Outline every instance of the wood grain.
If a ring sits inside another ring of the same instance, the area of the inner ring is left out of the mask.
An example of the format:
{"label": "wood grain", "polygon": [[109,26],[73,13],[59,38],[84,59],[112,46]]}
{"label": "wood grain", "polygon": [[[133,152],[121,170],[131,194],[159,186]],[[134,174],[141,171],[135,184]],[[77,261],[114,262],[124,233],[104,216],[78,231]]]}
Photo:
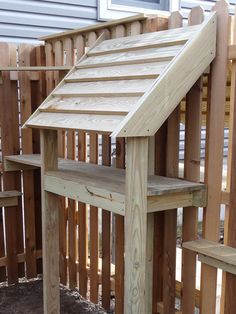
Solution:
{"label": "wood grain", "polygon": [[[196,182],[200,182],[200,162],[201,140],[201,112],[202,90],[202,86],[203,82],[201,77],[194,85],[187,95],[186,98],[186,109],[185,148],[185,161],[184,178]],[[185,313],[194,313],[195,309],[195,297],[196,275],[196,253],[184,249],[182,255],[183,262],[182,271],[182,281],[184,282],[183,289],[182,308]],[[197,227],[198,215],[198,209],[195,207],[184,208],[183,215],[183,242],[187,241],[196,240],[198,231]],[[196,7],[191,10],[189,17],[189,25],[198,24],[202,22],[204,18],[204,10],[200,7]]]}
{"label": "wood grain", "polygon": [[57,170],[57,132],[50,130],[41,130],[41,137],[42,169],[41,173],[42,177],[41,184],[42,182],[42,224],[43,232],[42,230],[43,240],[43,289],[44,311],[45,314],[58,313],[60,312],[59,285],[59,222],[58,199],[56,195],[46,191],[45,192],[44,179],[45,172],[49,170]]}
{"label": "wood grain", "polygon": [[158,76],[164,69],[169,62],[152,62],[148,63],[132,64],[116,65],[108,67],[104,67],[98,68],[100,67],[86,68],[79,69],[67,77],[66,82],[95,81],[103,80],[104,81],[112,79],[113,80],[131,79],[146,78],[154,78]]}
{"label": "wood grain", "polygon": [[95,113],[108,114],[115,114],[124,115],[128,113],[138,100],[140,98],[138,97],[82,97],[54,97],[39,109],[43,112],[54,112],[77,113],[93,114]]}
{"label": "wood grain", "polygon": [[[227,68],[227,55],[229,22],[228,5],[224,0],[216,3],[214,9],[217,13],[217,44],[216,57],[213,62],[211,68],[210,89],[208,111],[208,118],[206,161],[205,180],[208,186],[208,205],[203,216],[203,223],[204,227],[203,232],[203,237],[209,240],[218,242],[219,236],[219,221],[220,205],[221,199],[220,195],[222,180],[222,169],[223,155],[222,155],[224,139],[224,105],[226,92]],[[207,265],[203,265],[201,273],[201,314],[207,314],[215,311],[216,301],[216,284],[217,276],[216,269]]]}
{"label": "wood grain", "polygon": [[129,64],[135,64],[151,62],[157,61],[162,62],[170,61],[174,57],[176,56],[183,46],[184,45],[178,45],[174,46],[157,48],[152,48],[135,51],[107,54],[103,56],[92,56],[83,61],[77,65],[77,68],[86,68],[93,67],[91,68],[98,67],[102,67]]}
{"label": "wood grain", "polygon": [[141,49],[144,47],[149,47],[147,48],[165,46],[171,45],[171,46],[180,44],[184,44],[188,39],[192,37],[199,27],[193,26],[194,27],[189,27],[174,29],[170,31],[165,31],[167,30],[156,32],[152,32],[144,34],[138,35],[129,36],[121,38],[107,40],[95,47],[89,52],[89,56],[94,55],[104,54],[112,52],[125,51]]}
{"label": "wood grain", "polygon": [[[173,110],[174,110],[186,93],[205,70],[214,58],[215,54],[216,35],[216,16],[214,14],[206,18],[200,29],[192,39],[186,45],[176,57],[172,60],[165,71],[158,78],[149,91],[145,95],[139,103],[126,117],[112,134],[112,136],[152,136],[156,132]],[[192,60],[195,59],[195,65],[192,69]],[[200,45],[202,48],[200,53],[198,48]],[[137,122],[139,121],[145,121],[144,124]],[[153,105],[158,102],[158,106]],[[176,80],[172,80],[174,76]],[[190,70],[188,72],[188,66]]]}
{"label": "wood grain", "polygon": [[140,80],[124,80],[118,81],[114,83],[114,81],[94,82],[85,82],[77,83],[67,83],[53,93],[55,95],[77,95],[79,96],[86,95],[90,96],[95,95],[100,95],[98,94],[104,95],[108,94],[112,95],[121,94],[123,96],[122,94],[132,94],[130,93],[141,95],[151,86],[154,81],[153,79],[144,79]]}
{"label": "wood grain", "polygon": [[147,195],[148,154],[148,138],[129,138],[127,142],[127,153],[126,176],[126,200],[125,223],[125,298],[124,313],[138,313],[136,314],[146,313],[147,309],[147,301],[145,293],[146,283],[146,253],[147,219],[147,205],[146,201]]}

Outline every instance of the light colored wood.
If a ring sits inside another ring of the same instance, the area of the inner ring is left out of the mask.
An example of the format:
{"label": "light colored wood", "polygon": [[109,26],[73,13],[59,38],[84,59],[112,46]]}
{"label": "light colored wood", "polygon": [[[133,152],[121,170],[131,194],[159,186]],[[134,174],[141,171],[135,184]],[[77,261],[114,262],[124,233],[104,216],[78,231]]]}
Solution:
{"label": "light colored wood", "polygon": [[[208,187],[208,204],[203,216],[203,237],[209,240],[217,242],[219,237],[220,209],[222,178],[223,151],[224,141],[224,121],[225,109],[224,105],[226,96],[227,68],[228,60],[228,45],[229,23],[228,4],[226,0],[221,0],[215,4],[214,10],[217,14],[217,44],[216,57],[211,66],[211,78],[209,86],[209,91],[208,117],[207,142],[205,172],[205,181]],[[203,314],[214,313],[216,305],[216,295],[217,273],[216,269],[203,263],[201,270],[201,301],[200,312]]]}
{"label": "light colored wood", "polygon": [[[92,174],[91,179],[101,176],[101,180],[112,179],[118,184],[120,183],[124,183],[125,170],[121,169],[117,169],[105,166],[91,164],[58,158],[58,170],[61,170],[63,174],[63,172],[68,171],[68,173],[71,177],[76,176],[75,172],[79,171],[81,177],[85,172],[85,175],[90,173]],[[205,190],[205,186],[203,184],[190,182],[185,180],[165,177],[161,176],[154,175],[150,175],[148,181],[148,196],[168,194],[189,191],[194,191]],[[20,164],[24,165],[28,165],[36,167],[41,167],[41,160],[40,155],[35,154],[33,155],[20,155],[6,156],[5,159],[19,165],[16,169],[21,171]],[[118,190],[123,192],[121,184],[121,189]],[[111,181],[107,184],[110,185]]]}
{"label": "light colored wood", "polygon": [[[186,106],[185,129],[185,150],[184,173],[184,178],[196,182],[200,182],[200,166],[201,136],[201,113],[202,87],[203,81],[201,77],[194,85],[186,96]],[[182,300],[182,309],[184,313],[194,313],[195,309],[195,297],[196,275],[196,253],[183,249],[182,254],[182,279],[183,283]],[[198,207],[189,207],[183,209],[183,242],[196,240],[198,235]],[[204,10],[200,7],[196,7],[191,10],[189,17],[189,24],[193,25],[202,23],[204,16]]]}
{"label": "light colored wood", "polygon": [[125,79],[130,80],[128,79],[151,78],[156,78],[164,69],[169,62],[165,61],[163,62],[155,62],[135,64],[114,65],[114,66],[98,68],[100,67],[84,68],[78,69],[67,78],[66,82],[94,81],[118,80]]}
{"label": "light colored wood", "polygon": [[[54,94],[51,94],[65,84],[64,83],[64,80],[63,80],[54,88],[53,72],[50,72],[50,71],[46,73],[47,89],[47,94],[49,94],[47,98],[43,101],[41,105],[43,105],[53,97],[52,95]],[[46,58],[46,63],[51,65],[52,63],[53,65],[53,48],[51,44],[47,43],[45,46]],[[31,116],[22,127],[23,129],[27,127],[27,122],[31,119],[38,115],[39,107]],[[104,40],[104,36],[105,35],[101,34],[94,44],[93,44],[91,48],[95,46],[97,44]],[[65,77],[65,78],[75,71],[75,65],[68,73]],[[83,59],[87,58],[87,53],[86,53],[78,60],[80,61],[85,60]]]}
{"label": "light colored wood", "polygon": [[[59,257],[60,277],[60,281],[63,285],[67,285],[67,277],[68,273],[67,270],[67,262],[66,258],[67,254],[67,216],[66,199],[62,197],[59,197],[59,231],[60,229],[59,236],[59,250],[60,252]],[[63,58],[64,57],[63,44],[60,40],[53,43],[55,58],[55,66],[59,66],[64,65]],[[65,158],[65,131],[58,131],[58,157]],[[59,84],[60,80],[60,73],[54,73],[55,85]]]}
{"label": "light colored wood", "polygon": [[57,113],[41,112],[36,115],[30,120],[25,124],[29,127],[41,128],[54,129],[66,129],[77,130],[78,128],[81,130],[97,131],[101,133],[108,133],[112,132],[115,128],[121,121],[124,117],[120,115],[103,115],[99,114],[95,115],[91,114],[79,114],[75,115],[72,113]]}
{"label": "light colored wood", "polygon": [[[200,254],[198,254],[198,259],[201,263],[206,264],[213,267],[221,269],[226,272],[230,274],[231,275],[236,275],[236,266],[234,266],[216,259]],[[232,311],[232,306],[231,309]]]}
{"label": "light colored wood", "polygon": [[129,138],[127,142],[127,153],[126,176],[126,198],[125,221],[125,289],[124,312],[125,314],[132,313],[142,314],[143,313],[147,313],[147,307],[146,282],[147,278],[146,271],[146,260],[147,214],[147,187],[148,165],[148,138]]}
{"label": "light colored wood", "polygon": [[73,30],[66,31],[51,35],[44,36],[39,38],[41,40],[48,41],[57,39],[63,37],[71,37],[72,35],[76,35],[87,32],[97,31],[97,30],[115,26],[121,24],[123,24],[134,21],[141,21],[146,19],[147,17],[145,14],[141,13],[139,14],[138,14],[127,17],[120,19],[114,19],[116,20],[101,23],[97,23],[94,25],[92,25]]}
{"label": "light colored wood", "polygon": [[[236,121],[236,62],[235,58],[232,62],[231,70],[230,97],[230,103],[229,134],[228,154],[227,167],[227,183],[226,188],[230,193],[225,192],[225,196],[228,196],[228,201],[225,210],[224,235],[224,244],[236,248],[235,233],[235,223],[236,219],[235,212],[235,206],[236,202],[234,190],[235,190],[235,181],[236,169],[235,165],[236,151],[236,129],[235,125]],[[235,295],[236,275],[235,269],[226,264],[227,268],[223,268],[224,271],[222,279],[222,289],[221,306],[221,310],[222,314],[229,314],[236,311],[236,301],[234,295]],[[233,44],[236,44],[236,18],[231,22],[231,31]]]}
{"label": "light colored wood", "polygon": [[103,67],[119,65],[129,64],[137,64],[151,62],[164,62],[169,61],[176,56],[183,46],[184,45],[178,45],[174,46],[157,48],[152,48],[134,51],[127,52],[113,53],[100,56],[92,56],[80,63],[78,63],[77,68],[79,69],[93,67],[91,68],[98,67]]}
{"label": "light colored wood", "polygon": [[176,45],[183,44],[192,37],[194,33],[198,30],[199,26],[194,26],[190,27],[186,27],[178,28],[170,30],[166,30],[157,32],[152,32],[134,36],[130,36],[114,39],[107,40],[103,43],[100,44],[95,47],[89,52],[89,56],[96,55],[104,54],[112,52],[116,52],[134,50],[143,49],[143,47],[150,48],[154,47],[171,46]]}
{"label": "light colored wood", "polygon": [[[165,211],[164,216],[164,225],[163,248],[163,290],[162,288],[164,312],[171,314],[174,314],[175,306],[175,282],[176,260],[176,245],[177,223],[177,207],[173,206],[171,210]],[[180,118],[179,105],[171,114],[168,118],[167,123],[166,153],[166,165],[165,174],[169,177],[175,178],[178,177],[179,153],[179,134]],[[178,12],[174,12],[170,14],[168,26],[171,32],[177,29],[181,29],[182,23],[182,15]],[[164,203],[163,208],[167,205]],[[170,202],[166,199],[166,203]]]}
{"label": "light colored wood", "polygon": [[233,61],[234,60],[236,59],[236,44],[232,44],[228,46],[228,59]]}
{"label": "light colored wood", "polygon": [[[216,33],[216,14],[212,13],[201,25],[198,32],[187,43],[177,56],[170,63],[165,70],[159,77],[152,87],[138,103],[136,107],[131,111],[112,134],[112,136],[153,136],[155,133],[178,104],[187,92],[215,57]],[[192,60],[195,60],[195,65],[194,70],[192,67]],[[145,123],[136,123],[139,121],[145,121]],[[172,80],[174,76],[176,80]],[[158,102],[158,106],[154,105]],[[202,49],[199,51],[199,46]]]}
{"label": "light colored wood", "polygon": [[229,205],[230,192],[226,190],[223,190],[221,193],[221,204]]}
{"label": "light colored wood", "polygon": [[[115,169],[108,167],[82,163],[70,160],[58,159],[59,167],[57,172],[48,172],[45,176],[45,189],[50,192],[57,193],[66,197],[96,206],[124,215],[125,199],[125,171],[121,169]],[[204,206],[206,198],[205,189],[203,185],[189,182],[177,179],[173,179],[157,176],[148,176],[148,211],[151,212],[170,209],[174,207],[180,207],[192,205],[199,206]],[[39,155],[33,155],[27,156],[21,155],[19,156],[11,156],[6,158],[12,163],[16,163],[16,170],[20,170],[26,164],[37,167],[41,166]]]}
{"label": "light colored wood", "polygon": [[50,101],[46,103],[41,107],[40,106],[40,111],[51,112],[79,113],[88,114],[96,114],[94,113],[108,114],[112,115],[113,114],[124,115],[128,113],[135,104],[138,101],[139,97],[75,97],[53,97]]}
{"label": "light colored wood", "polygon": [[18,204],[18,200],[20,195],[21,197],[22,193],[17,191],[3,191],[5,192],[0,192],[0,207],[1,207],[17,206]]}
{"label": "light colored wood", "polygon": [[189,250],[191,250],[200,254],[214,259],[233,266],[236,267],[236,249],[225,245],[220,244],[216,242],[210,241],[204,239],[202,240],[198,240],[194,241],[186,242],[183,243],[183,247]]}
{"label": "light colored wood", "polygon": [[110,95],[126,96],[126,94],[131,95],[142,95],[153,83],[155,79],[144,79],[140,80],[122,80],[114,82],[115,81],[93,82],[89,82],[71,83],[67,83],[63,85],[63,86],[53,93],[53,95],[62,95],[71,96],[69,95],[78,96],[84,96],[89,95],[87,96],[99,95],[103,96]]}
{"label": "light colored wood", "polygon": [[44,314],[60,313],[59,276],[59,213],[58,198],[55,194],[45,191],[45,172],[51,170],[56,170],[58,161],[57,156],[57,131],[47,130],[42,130],[40,134],[42,159],[41,179],[42,189],[42,224],[43,246],[43,290],[44,310]]}

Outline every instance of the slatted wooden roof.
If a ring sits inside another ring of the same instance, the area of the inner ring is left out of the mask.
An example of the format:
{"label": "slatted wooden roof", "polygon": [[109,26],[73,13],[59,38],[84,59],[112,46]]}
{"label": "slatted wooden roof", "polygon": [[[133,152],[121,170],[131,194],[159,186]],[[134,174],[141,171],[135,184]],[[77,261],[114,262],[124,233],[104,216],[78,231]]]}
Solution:
{"label": "slatted wooden roof", "polygon": [[214,58],[215,54],[216,34],[216,17],[213,12],[201,25],[180,28],[109,40],[104,40],[102,35],[92,48],[86,53],[25,124],[26,127],[82,130],[103,133],[110,133],[114,136],[120,137],[137,136],[150,136],[154,134],[179,103],[188,91]]}

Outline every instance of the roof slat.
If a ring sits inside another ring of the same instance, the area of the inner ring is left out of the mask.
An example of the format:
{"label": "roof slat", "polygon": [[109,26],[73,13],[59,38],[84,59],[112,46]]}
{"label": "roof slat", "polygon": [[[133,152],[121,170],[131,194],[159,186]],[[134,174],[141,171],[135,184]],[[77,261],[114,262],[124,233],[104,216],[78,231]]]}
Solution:
{"label": "roof slat", "polygon": [[82,96],[87,95],[91,96],[102,95],[107,96],[105,95],[112,96],[118,95],[122,96],[133,95],[142,95],[147,89],[151,87],[155,80],[153,79],[143,79],[141,80],[124,80],[118,81],[92,82],[70,83],[65,84],[54,92],[53,91],[53,95],[75,95]]}
{"label": "roof slat", "polygon": [[109,66],[121,65],[126,64],[131,64],[144,63],[158,61],[164,62],[165,61],[171,61],[173,57],[175,57],[184,45],[179,45],[175,46],[166,47],[145,49],[142,50],[116,53],[114,53],[98,56],[92,56],[85,59],[76,66],[76,68],[100,67]]}
{"label": "roof slat", "polygon": [[111,133],[118,124],[123,120],[123,116],[117,115],[101,115],[83,114],[63,113],[56,113],[40,112],[32,118],[27,125],[27,126],[31,127],[32,126],[36,128],[41,128],[58,129],[60,125],[60,129],[69,129],[76,130],[78,129],[86,131],[93,131],[101,133]]}
{"label": "roof slat", "polygon": [[178,28],[174,29],[165,31],[154,32],[133,36],[124,37],[115,39],[112,39],[104,41],[92,49],[88,54],[90,56],[95,55],[106,54],[112,52],[116,52],[133,50],[142,49],[145,47],[150,49],[152,47],[171,46],[175,45],[184,44],[187,40],[191,38],[196,30],[199,29],[199,26],[192,26],[188,27]]}
{"label": "roof slat", "polygon": [[139,97],[100,97],[98,98],[94,97],[88,98],[90,97],[80,97],[76,98],[72,97],[70,98],[66,97],[53,97],[50,101],[46,103],[41,107],[40,106],[40,111],[49,112],[64,112],[73,113],[71,112],[78,113],[89,113],[91,114],[96,112],[99,114],[119,114],[123,115],[128,113],[131,109],[138,101]]}
{"label": "roof slat", "polygon": [[146,78],[153,78],[158,76],[162,72],[169,62],[165,61],[163,62],[155,62],[149,63],[133,64],[131,65],[127,64],[119,66],[114,66],[98,68],[79,69],[74,72],[65,79],[66,82],[92,81],[109,80],[135,79]]}

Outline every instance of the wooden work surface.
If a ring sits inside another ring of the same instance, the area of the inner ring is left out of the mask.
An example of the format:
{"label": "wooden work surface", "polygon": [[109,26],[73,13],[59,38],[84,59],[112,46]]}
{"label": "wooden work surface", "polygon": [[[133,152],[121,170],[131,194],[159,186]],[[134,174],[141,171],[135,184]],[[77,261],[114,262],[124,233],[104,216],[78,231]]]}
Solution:
{"label": "wooden work surface", "polygon": [[231,247],[227,246],[211,241],[206,240],[202,239],[204,240],[191,241],[183,243],[183,247],[190,250],[194,251],[198,253],[226,263],[236,266],[236,249]]}
{"label": "wooden work surface", "polygon": [[[123,214],[125,205],[125,170],[110,167],[63,159],[59,158],[58,171],[47,171],[44,178],[45,182],[45,186],[48,191],[90,204]],[[173,206],[173,202],[180,207],[187,206],[186,204],[193,202],[193,197],[194,193],[205,192],[205,187],[203,184],[195,183],[179,179],[175,179],[154,175],[148,177],[148,189],[147,194],[149,201],[149,211],[164,210],[169,209],[165,204],[171,201],[171,206]],[[5,171],[11,171],[24,170],[41,167],[40,155],[17,155],[5,157]],[[203,202],[200,195],[200,203]],[[156,201],[159,205],[157,210]]]}

